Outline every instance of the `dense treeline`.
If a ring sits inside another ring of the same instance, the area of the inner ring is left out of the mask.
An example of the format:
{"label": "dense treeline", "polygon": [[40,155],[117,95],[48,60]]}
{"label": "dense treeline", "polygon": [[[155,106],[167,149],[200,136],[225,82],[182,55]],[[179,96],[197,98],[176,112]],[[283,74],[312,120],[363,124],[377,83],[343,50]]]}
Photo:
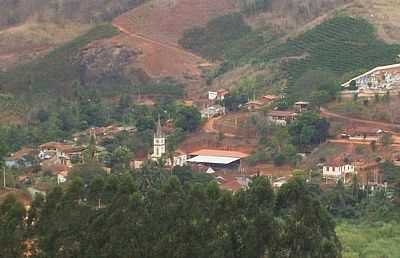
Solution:
{"label": "dense treeline", "polygon": [[275,193],[267,179],[260,177],[253,180],[249,189],[235,194],[219,190],[218,185],[213,182],[193,180],[193,174],[186,168],[173,171],[172,177],[152,164],[133,176],[126,174],[96,177],[88,186],[77,176],[65,189],[56,188],[48,194],[45,200],[38,196],[28,214],[28,220],[24,224],[21,217],[17,217],[11,222],[6,221],[12,213],[17,212],[18,205],[12,200],[7,200],[0,209],[1,226],[19,230],[0,230],[2,245],[8,249],[8,258],[19,257],[23,250],[14,245],[24,239],[34,240],[34,257],[211,257],[335,257],[341,257],[341,247],[334,230],[335,225],[327,212],[318,199],[318,187],[314,187],[301,178],[295,178]]}

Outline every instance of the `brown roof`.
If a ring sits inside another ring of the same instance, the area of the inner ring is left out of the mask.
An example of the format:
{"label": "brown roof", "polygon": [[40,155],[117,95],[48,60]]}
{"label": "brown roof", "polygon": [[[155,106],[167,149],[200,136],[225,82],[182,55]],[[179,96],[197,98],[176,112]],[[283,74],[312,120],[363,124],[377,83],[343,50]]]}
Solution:
{"label": "brown roof", "polygon": [[65,173],[65,172],[68,173],[70,169],[68,166],[60,164],[56,164],[56,165],[49,166],[47,169],[54,173],[54,174]]}
{"label": "brown roof", "polygon": [[9,160],[19,160],[25,156],[30,155],[35,151],[35,150],[31,148],[27,148],[25,147],[21,149],[13,154],[8,158],[6,159]]}
{"label": "brown roof", "polygon": [[248,102],[247,101],[246,105],[257,105],[261,106],[266,104],[266,102],[264,102],[257,100],[253,100]]}
{"label": "brown roof", "polygon": [[225,89],[221,89],[217,91],[218,96],[224,96],[230,93],[229,92],[229,91]]}
{"label": "brown roof", "polygon": [[85,148],[83,147],[70,144],[63,143],[57,142],[48,142],[50,143],[46,143],[39,146],[41,149],[46,148],[52,148],[68,153],[75,152],[79,152],[84,150]]}
{"label": "brown roof", "polygon": [[227,190],[235,192],[240,190],[244,187],[235,179],[234,180],[228,181],[224,183],[223,182],[220,186],[221,189],[226,190]]}
{"label": "brown roof", "polygon": [[266,100],[271,101],[276,100],[281,98],[279,96],[271,95],[266,95],[262,97],[262,98]]}
{"label": "brown roof", "polygon": [[[327,161],[325,164],[326,166],[337,167],[342,166],[346,164],[345,160],[346,158],[346,156],[337,156],[339,157],[335,157],[328,160]],[[349,158],[348,158],[349,160],[351,159]]]}
{"label": "brown roof", "polygon": [[203,149],[195,152],[190,153],[191,156],[217,156],[224,157],[241,158],[245,158],[249,156],[250,155],[242,152],[234,151],[221,150],[209,149]]}

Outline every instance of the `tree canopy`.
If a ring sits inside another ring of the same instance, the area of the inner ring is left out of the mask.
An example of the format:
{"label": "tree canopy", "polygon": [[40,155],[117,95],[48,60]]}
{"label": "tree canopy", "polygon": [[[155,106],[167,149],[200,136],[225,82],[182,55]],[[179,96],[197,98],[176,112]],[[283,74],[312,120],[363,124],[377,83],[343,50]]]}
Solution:
{"label": "tree canopy", "polygon": [[81,179],[75,178],[63,189],[58,187],[53,189],[44,200],[40,198],[33,203],[26,228],[22,226],[22,209],[13,201],[8,201],[0,207],[1,227],[7,226],[9,231],[0,231],[9,233],[7,238],[0,238],[3,247],[9,248],[7,257],[21,257],[11,239],[23,240],[16,228],[25,230],[25,236],[36,239],[33,257],[183,257],[225,257],[229,258],[240,257],[340,257],[341,248],[334,230],[334,223],[316,196],[314,190],[302,178],[296,178],[275,194],[269,181],[263,177],[254,178],[248,189],[235,194],[220,190],[216,182],[196,176],[187,167],[172,171],[172,175],[150,164],[134,175],[127,174],[99,176],[94,179],[91,184],[85,185]]}

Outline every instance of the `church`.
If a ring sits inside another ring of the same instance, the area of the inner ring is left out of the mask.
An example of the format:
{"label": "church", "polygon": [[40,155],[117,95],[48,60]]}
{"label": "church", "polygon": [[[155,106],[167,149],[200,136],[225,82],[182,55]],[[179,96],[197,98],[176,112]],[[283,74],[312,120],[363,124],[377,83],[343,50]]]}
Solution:
{"label": "church", "polygon": [[182,166],[186,165],[187,161],[187,155],[181,151],[175,151],[173,157],[167,157],[166,149],[166,145],[167,141],[166,136],[162,131],[162,128],[160,118],[158,120],[156,131],[154,135],[153,142],[153,153],[150,158],[154,161],[157,161],[161,159],[166,159],[166,166],[173,167],[178,166]]}
{"label": "church", "polygon": [[162,131],[161,123],[159,117],[158,121],[156,131],[153,138],[153,154],[151,155],[151,159],[155,161],[165,157],[166,153],[166,137],[164,133]]}

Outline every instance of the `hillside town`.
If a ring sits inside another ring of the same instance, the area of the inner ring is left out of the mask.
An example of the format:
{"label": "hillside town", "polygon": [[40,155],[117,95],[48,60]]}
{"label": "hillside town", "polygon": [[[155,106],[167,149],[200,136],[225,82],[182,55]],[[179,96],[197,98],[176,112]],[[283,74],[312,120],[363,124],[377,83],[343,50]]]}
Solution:
{"label": "hillside town", "polygon": [[68,0],[0,1],[0,258],[131,258],[396,258],[400,256],[400,148],[400,6],[397,0]]}
{"label": "hillside town", "polygon": [[[292,171],[297,168],[312,172],[309,179],[321,178],[321,185],[334,186],[340,180],[346,185],[352,185],[355,176],[362,188],[383,189],[388,187],[379,164],[388,159],[397,165],[400,151],[400,134],[396,132],[399,126],[393,124],[380,127],[376,124],[360,120],[355,123],[349,123],[336,135],[331,135],[322,146],[341,145],[347,148],[349,152],[335,154],[323,157],[312,165],[308,164],[317,150],[297,154],[301,161],[294,167],[283,167],[261,162],[254,165],[249,161],[249,157],[255,154],[257,145],[241,146],[247,137],[240,128],[239,120],[257,114],[265,114],[266,121],[270,126],[287,127],[304,113],[315,112],[315,107],[310,102],[298,100],[292,107],[284,110],[275,107],[276,103],[283,100],[284,96],[267,95],[251,99],[237,106],[235,111],[228,111],[224,103],[225,98],[231,96],[228,89],[220,89],[216,91],[210,91],[203,98],[207,103],[201,113],[203,128],[189,135],[187,139],[180,143],[173,152],[167,151],[169,126],[170,121],[162,124],[159,116],[153,136],[152,147],[149,152],[131,156],[128,163],[132,171],[139,170],[150,162],[161,162],[166,167],[187,166],[197,173],[204,173],[214,178],[222,189],[237,191],[247,188],[253,177],[262,175],[270,179],[274,187],[278,187],[292,178]],[[135,135],[136,127],[113,124],[105,127],[95,127],[73,134],[71,139],[65,139],[60,142],[49,142],[36,146],[25,146],[5,159],[5,171],[20,170],[20,175],[16,178],[18,187],[29,187],[44,193],[54,185],[66,183],[74,166],[86,163],[94,159],[102,164],[104,171],[111,173],[112,169],[108,161],[110,154],[104,144],[121,134]],[[365,89],[376,90],[396,91],[396,65],[377,68],[354,79],[359,92]],[[209,136],[216,135],[227,139],[226,143],[217,147],[211,142],[194,145],[190,143],[199,133],[204,133]],[[357,154],[355,149],[367,146],[385,146],[385,152],[373,159]],[[329,120],[337,117],[322,109],[317,111]],[[234,124],[226,127],[231,116],[236,116]],[[189,99],[183,102],[193,106],[197,102]],[[231,145],[231,138],[240,139],[238,144]],[[377,80],[378,74],[385,74],[382,80]],[[342,85],[345,89],[350,86],[350,82]],[[45,183],[41,178],[50,178]],[[8,184],[4,178],[4,185]]]}

